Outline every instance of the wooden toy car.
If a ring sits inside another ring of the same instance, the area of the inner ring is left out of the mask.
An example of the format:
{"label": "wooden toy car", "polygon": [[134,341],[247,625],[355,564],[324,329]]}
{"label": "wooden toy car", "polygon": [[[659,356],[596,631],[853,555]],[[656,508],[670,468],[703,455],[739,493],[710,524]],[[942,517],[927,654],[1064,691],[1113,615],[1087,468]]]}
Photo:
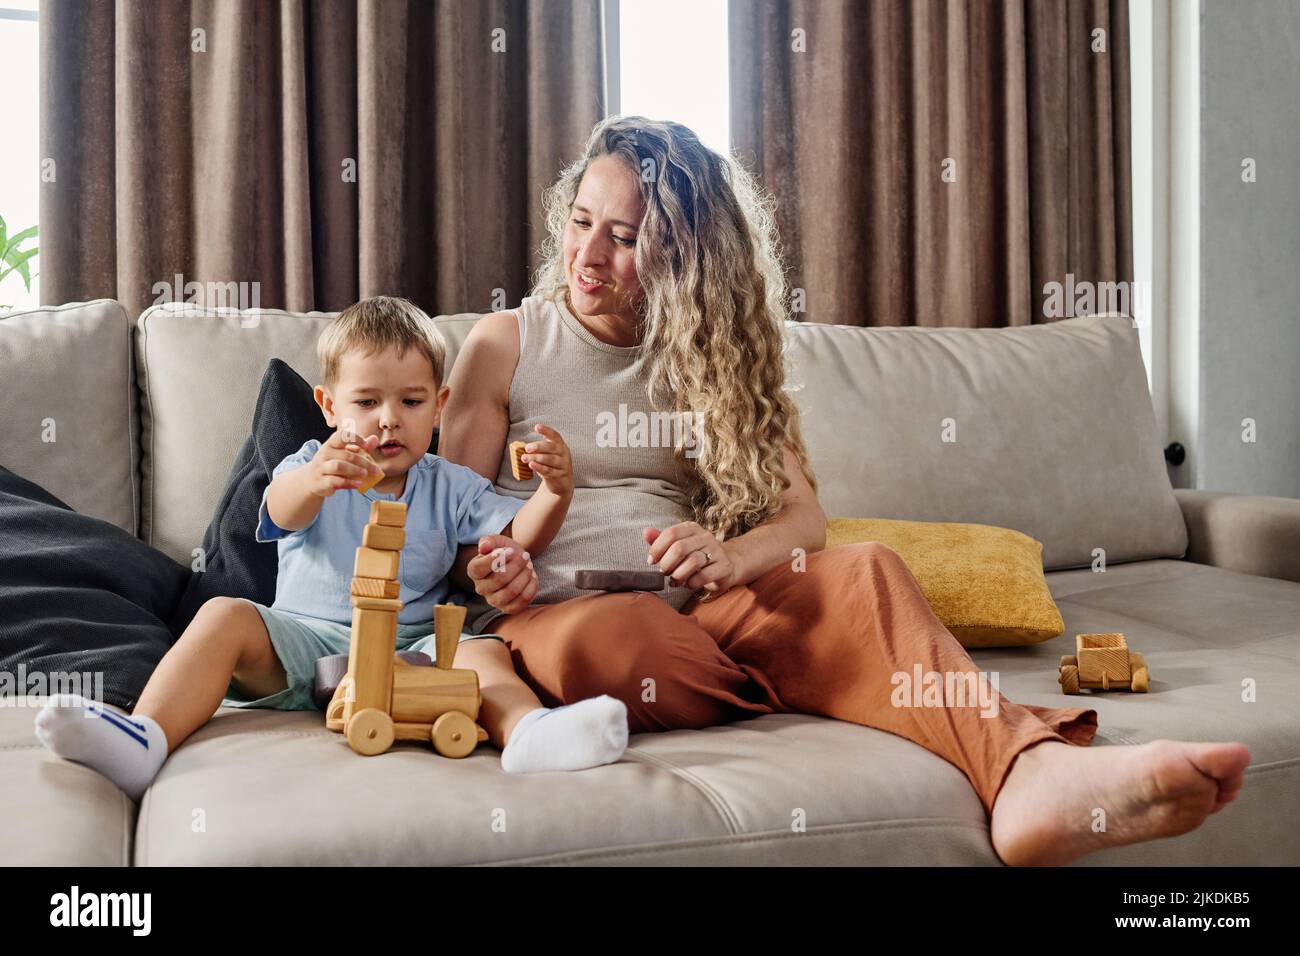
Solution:
{"label": "wooden toy car", "polygon": [[1114,687],[1123,686],[1134,692],[1146,693],[1149,688],[1149,672],[1142,653],[1129,651],[1124,633],[1085,633],[1076,635],[1076,655],[1061,657],[1058,680],[1065,694],[1078,694],[1081,688],[1108,690]]}
{"label": "wooden toy car", "polygon": [[451,603],[435,606],[435,663],[433,667],[414,666],[396,656],[397,617],[404,604],[394,597],[369,596],[375,593],[395,593],[397,562],[385,560],[378,552],[400,550],[400,538],[384,531],[404,526],[405,504],[376,500],[372,508],[364,546],[357,549],[357,568],[382,571],[383,576],[355,576],[352,589],[353,618],[347,672],[337,687],[326,711],[326,728],[343,733],[353,751],[364,756],[385,753],[395,740],[429,740],[440,755],[457,758],[467,756],[489,735],[476,722],[482,704],[477,672],[452,668],[467,610]]}

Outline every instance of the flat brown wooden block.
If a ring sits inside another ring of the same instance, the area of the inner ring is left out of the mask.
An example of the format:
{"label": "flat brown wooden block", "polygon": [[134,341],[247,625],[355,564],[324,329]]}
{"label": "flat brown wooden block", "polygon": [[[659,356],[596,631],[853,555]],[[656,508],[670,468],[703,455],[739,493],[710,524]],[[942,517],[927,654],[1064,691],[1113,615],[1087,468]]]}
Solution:
{"label": "flat brown wooden block", "polygon": [[405,605],[401,600],[352,595],[350,599],[352,607],[364,609],[397,612],[403,609]]}
{"label": "flat brown wooden block", "polygon": [[405,537],[404,528],[377,524],[367,524],[363,530],[363,543],[365,547],[382,550],[399,551],[404,547]]}
{"label": "flat brown wooden block", "polygon": [[662,572],[653,570],[575,570],[575,588],[585,590],[626,591],[662,591],[665,585],[666,577]]}
{"label": "flat brown wooden block", "polygon": [[396,580],[399,566],[400,551],[381,550],[364,547],[359,547],[356,551],[356,556],[354,568],[354,576],[359,577],[379,578]]}
{"label": "flat brown wooden block", "polygon": [[357,596],[394,599],[400,595],[400,583],[395,580],[361,577],[354,577],[352,581],[351,594]]}
{"label": "flat brown wooden block", "polygon": [[372,501],[369,523],[393,527],[403,527],[406,519],[406,503],[390,501]]}

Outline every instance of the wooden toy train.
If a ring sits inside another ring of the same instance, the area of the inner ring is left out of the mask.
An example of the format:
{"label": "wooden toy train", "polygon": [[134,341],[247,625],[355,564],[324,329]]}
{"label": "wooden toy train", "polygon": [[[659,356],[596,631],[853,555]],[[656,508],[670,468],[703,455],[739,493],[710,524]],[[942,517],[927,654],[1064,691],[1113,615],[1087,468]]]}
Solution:
{"label": "wooden toy train", "polygon": [[474,670],[452,668],[467,609],[451,604],[435,606],[435,664],[431,667],[411,665],[395,655],[398,612],[404,607],[397,578],[401,549],[404,545],[405,503],[375,500],[356,559],[351,594],[353,613],[347,670],[326,709],[326,728],[343,733],[353,751],[364,756],[385,753],[396,740],[429,740],[440,755],[456,758],[467,756],[489,735],[476,722],[482,705],[478,675]]}

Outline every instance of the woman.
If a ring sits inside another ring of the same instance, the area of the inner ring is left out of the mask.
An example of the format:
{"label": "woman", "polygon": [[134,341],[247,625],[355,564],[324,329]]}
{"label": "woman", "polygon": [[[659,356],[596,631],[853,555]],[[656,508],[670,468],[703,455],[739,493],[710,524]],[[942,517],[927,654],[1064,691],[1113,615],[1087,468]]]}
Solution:
{"label": "woman", "polygon": [[[550,237],[533,292],[517,310],[486,315],[472,330],[453,367],[440,454],[480,472],[510,494],[532,486],[511,475],[507,442],[530,439],[526,457],[545,467],[549,444],[532,436],[538,422],[559,430],[573,450],[576,489],[567,521],[535,572],[529,556],[498,535],[463,550],[456,573],[480,601],[470,610],[476,634],[489,627],[507,642],[469,641],[473,665],[487,684],[518,670],[547,706],[607,693],[626,702],[632,732],[698,727],[773,712],[804,712],[871,726],[903,736],[950,761],[967,775],[989,814],[993,848],[1007,864],[1060,864],[1104,847],[1188,832],[1237,795],[1250,754],[1241,744],[1198,744],[1161,740],[1137,746],[1087,749],[1097,727],[1095,710],[1018,705],[1000,696],[993,719],[970,707],[893,707],[891,675],[900,672],[978,673],[977,667],[932,611],[901,557],[879,542],[825,549],[825,523],[793,403],[784,390],[782,332],[787,297],[768,208],[744,168],[706,148],[680,124],[625,117],[598,124],[583,157],[564,171],[545,197]],[[644,561],[671,576],[673,587],[661,593],[590,593],[573,588],[574,569],[634,569]],[[673,430],[671,443],[634,425],[656,410],[694,425]],[[1107,831],[1092,832],[1096,807],[1107,810]]]}

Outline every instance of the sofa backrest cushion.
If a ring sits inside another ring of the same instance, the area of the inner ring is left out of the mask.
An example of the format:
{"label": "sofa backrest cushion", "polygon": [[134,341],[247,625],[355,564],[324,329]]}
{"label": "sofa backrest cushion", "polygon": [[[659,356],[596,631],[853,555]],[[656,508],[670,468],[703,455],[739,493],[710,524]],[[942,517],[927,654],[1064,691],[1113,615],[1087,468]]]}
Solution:
{"label": "sofa backrest cushion", "polygon": [[0,464],[58,497],[78,513],[102,519],[134,535],[137,530],[137,445],[138,423],[132,378],[131,325],[123,308],[111,299],[18,311],[0,317]]}
{"label": "sofa backrest cushion", "polygon": [[193,574],[177,615],[185,627],[206,601],[219,596],[241,597],[269,607],[275,601],[279,549],[272,543],[257,542],[251,530],[257,526],[260,504],[275,468],[287,457],[299,451],[307,440],[327,441],[332,433],[314,400],[312,386],[284,362],[273,358],[264,372],[249,434],[240,450],[202,543],[203,553],[200,573]]}
{"label": "sofa backrest cushion", "polygon": [[1169,481],[1135,328],[1123,316],[1093,316],[1022,327],[990,329],[856,327],[789,322],[787,332],[795,399],[803,412],[803,426],[826,515],[987,524],[1017,530],[1041,541],[1046,570],[1088,566],[1101,548],[1107,562],[1183,556],[1187,545],[1186,527]]}
{"label": "sofa backrest cushion", "polygon": [[[169,303],[152,307],[139,316],[136,342],[142,437],[141,538],[189,566],[221,499],[232,469],[249,434],[261,380],[270,359],[279,357],[312,385],[320,383],[315,341],[335,313],[292,313],[276,310],[207,309],[188,303]],[[478,313],[435,318],[448,343],[448,370]]]}
{"label": "sofa backrest cushion", "polygon": [[[989,524],[1021,531],[1041,541],[1046,570],[1088,565],[1100,547],[1107,562],[1183,556],[1187,531],[1167,476],[1135,329],[1127,317],[1071,318],[1044,325],[999,329],[869,328],[788,322],[786,333],[795,386],[823,505],[829,517],[868,517]],[[187,303],[149,308],[137,322],[138,379],[142,392],[142,538],[187,564],[202,538],[248,431],[263,371],[271,357],[281,358],[312,384],[318,381],[315,340],[333,314],[203,309]],[[479,314],[435,317],[449,344],[448,370]]]}

